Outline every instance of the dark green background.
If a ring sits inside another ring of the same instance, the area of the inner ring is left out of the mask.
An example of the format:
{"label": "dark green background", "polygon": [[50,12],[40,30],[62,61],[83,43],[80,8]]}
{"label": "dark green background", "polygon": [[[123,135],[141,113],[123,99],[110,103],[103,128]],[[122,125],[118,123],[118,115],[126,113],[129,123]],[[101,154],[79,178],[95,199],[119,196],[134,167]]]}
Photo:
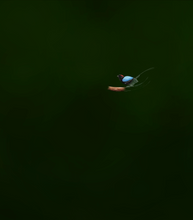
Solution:
{"label": "dark green background", "polygon": [[[151,220],[192,219],[193,195],[193,150],[192,146],[193,96],[193,1],[98,1],[11,1],[0,1],[0,219],[4,220],[26,219],[83,220],[125,220],[146,219]],[[108,86],[122,86],[116,74],[135,76],[149,67],[156,67],[139,78],[141,83],[148,75],[151,82],[148,86],[132,92],[114,92],[107,90]]]}

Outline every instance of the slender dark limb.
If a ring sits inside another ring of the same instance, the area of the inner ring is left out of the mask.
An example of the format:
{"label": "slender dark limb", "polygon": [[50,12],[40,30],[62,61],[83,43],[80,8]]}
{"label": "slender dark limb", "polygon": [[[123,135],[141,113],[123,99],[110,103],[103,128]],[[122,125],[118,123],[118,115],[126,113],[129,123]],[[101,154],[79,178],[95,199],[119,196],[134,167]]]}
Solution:
{"label": "slender dark limb", "polygon": [[[125,92],[133,91],[138,90],[141,88],[143,88],[147,86],[150,82],[151,81],[148,82],[144,85],[141,87],[137,87],[137,85],[133,87],[129,87],[131,88],[129,90],[126,86]],[[142,84],[143,84],[143,83],[142,82]],[[138,88],[135,88],[136,87]]]}
{"label": "slender dark limb", "polygon": [[133,87],[135,87],[139,86],[143,84],[147,81],[148,77],[142,82],[142,83],[134,85]]}
{"label": "slender dark limb", "polygon": [[152,70],[150,69],[154,69],[154,67],[153,67],[151,68],[150,68],[146,70],[141,73],[136,77],[135,76],[136,79],[141,75],[147,71]]}
{"label": "slender dark limb", "polygon": [[125,87],[128,88],[133,88],[141,85],[145,83],[148,78],[148,76],[142,83],[133,85],[134,86],[129,86],[129,85]]}

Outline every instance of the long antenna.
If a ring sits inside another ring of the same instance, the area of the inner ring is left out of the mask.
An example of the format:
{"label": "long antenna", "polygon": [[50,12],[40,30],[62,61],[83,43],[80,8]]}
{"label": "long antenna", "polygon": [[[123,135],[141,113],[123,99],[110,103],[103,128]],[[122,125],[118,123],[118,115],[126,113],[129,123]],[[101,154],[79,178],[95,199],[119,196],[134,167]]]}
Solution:
{"label": "long antenna", "polygon": [[146,70],[141,73],[136,77],[135,76],[136,79],[142,74],[147,71],[152,70],[150,69],[154,69],[154,67],[153,67],[151,68],[150,68]]}

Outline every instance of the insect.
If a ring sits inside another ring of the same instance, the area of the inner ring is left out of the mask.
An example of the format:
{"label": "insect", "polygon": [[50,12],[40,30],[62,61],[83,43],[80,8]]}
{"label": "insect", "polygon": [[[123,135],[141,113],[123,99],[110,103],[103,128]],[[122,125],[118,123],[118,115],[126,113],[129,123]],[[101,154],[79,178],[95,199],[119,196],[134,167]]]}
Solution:
{"label": "insect", "polygon": [[[149,78],[147,77],[145,81],[139,84],[137,84],[138,82],[138,80],[136,79],[140,78],[138,77],[147,71],[152,70],[150,69],[154,69],[154,67],[153,67],[151,68],[150,68],[146,70],[141,73],[136,77],[135,78],[131,76],[125,76],[120,74],[118,75],[117,76],[122,83],[126,85],[126,88],[130,88],[133,87],[133,88],[141,85],[145,83],[144,82]],[[146,84],[147,85],[149,82]],[[137,85],[135,85],[136,83]]]}

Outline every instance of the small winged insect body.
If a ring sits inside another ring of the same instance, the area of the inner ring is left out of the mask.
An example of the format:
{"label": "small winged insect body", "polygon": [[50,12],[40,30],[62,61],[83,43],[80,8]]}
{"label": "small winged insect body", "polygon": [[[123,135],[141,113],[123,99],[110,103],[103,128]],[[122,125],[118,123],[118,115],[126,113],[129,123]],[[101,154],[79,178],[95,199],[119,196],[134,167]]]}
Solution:
{"label": "small winged insect body", "polygon": [[[153,67],[151,68],[150,68],[146,70],[141,73],[136,77],[135,78],[130,76],[125,76],[120,74],[118,75],[117,76],[122,83],[126,85],[126,91],[130,91],[132,90],[128,90],[128,89],[137,87],[145,83],[148,78],[148,76],[145,81],[139,84],[136,83],[140,82],[138,80],[139,76],[146,72],[147,71],[152,70],[150,69],[154,69],[154,67]],[[148,83],[149,84],[149,82],[145,84],[145,87]]]}

